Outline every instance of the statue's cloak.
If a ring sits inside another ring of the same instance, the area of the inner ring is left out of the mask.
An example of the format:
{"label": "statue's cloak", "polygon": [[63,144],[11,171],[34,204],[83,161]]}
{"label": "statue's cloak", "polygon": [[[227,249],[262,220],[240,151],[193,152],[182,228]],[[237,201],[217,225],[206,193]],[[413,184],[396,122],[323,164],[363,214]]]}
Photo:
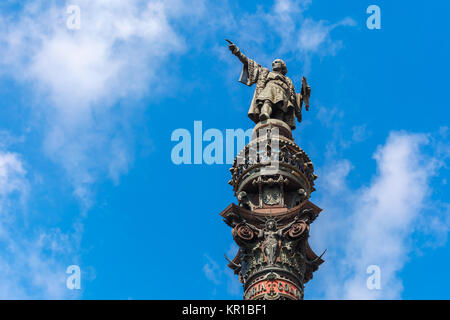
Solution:
{"label": "statue's cloak", "polygon": [[295,110],[297,102],[294,87],[291,80],[287,77],[281,74],[274,72],[272,72],[268,69],[263,67],[251,59],[248,59],[248,64],[243,66],[239,81],[249,86],[256,84],[256,86],[252,101],[248,113],[248,117],[257,124],[258,124],[261,107],[265,100],[270,100],[273,106],[280,108],[283,112],[284,116],[284,121],[293,129],[295,129]]}

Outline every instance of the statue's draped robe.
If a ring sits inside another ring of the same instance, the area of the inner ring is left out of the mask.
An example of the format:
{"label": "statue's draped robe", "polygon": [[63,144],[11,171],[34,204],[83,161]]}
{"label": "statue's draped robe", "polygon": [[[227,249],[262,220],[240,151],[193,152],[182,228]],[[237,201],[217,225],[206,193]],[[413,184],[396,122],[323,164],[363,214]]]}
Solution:
{"label": "statue's draped robe", "polygon": [[256,84],[254,95],[248,112],[249,118],[257,124],[259,121],[259,116],[262,105],[265,100],[270,100],[274,108],[279,108],[284,114],[283,120],[293,129],[295,129],[295,112],[296,100],[295,89],[290,79],[280,73],[272,72],[268,69],[261,66],[253,60],[248,59],[248,64],[243,66],[239,81],[249,86]]}

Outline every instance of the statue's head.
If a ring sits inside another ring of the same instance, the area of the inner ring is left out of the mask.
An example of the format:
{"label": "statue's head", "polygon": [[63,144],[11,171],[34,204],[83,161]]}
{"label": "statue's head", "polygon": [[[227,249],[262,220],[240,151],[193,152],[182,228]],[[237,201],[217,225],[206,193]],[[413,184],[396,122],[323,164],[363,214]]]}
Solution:
{"label": "statue's head", "polygon": [[240,201],[246,198],[247,197],[247,193],[245,191],[241,191],[241,193],[240,191],[237,197],[239,201],[240,199]]}
{"label": "statue's head", "polygon": [[287,69],[286,64],[283,60],[279,59],[275,59],[272,63],[272,70],[275,72],[279,72],[286,76],[287,73]]}
{"label": "statue's head", "polygon": [[277,224],[275,220],[273,219],[269,219],[268,221],[267,219],[265,226],[266,224],[266,230],[271,231],[275,231],[277,227]]}

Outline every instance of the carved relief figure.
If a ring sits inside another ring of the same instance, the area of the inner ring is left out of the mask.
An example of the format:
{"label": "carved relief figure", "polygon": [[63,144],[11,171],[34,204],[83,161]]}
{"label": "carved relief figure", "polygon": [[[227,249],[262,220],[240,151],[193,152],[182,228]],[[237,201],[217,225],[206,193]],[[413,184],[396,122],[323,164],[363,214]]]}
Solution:
{"label": "carved relief figure", "polygon": [[268,219],[265,224],[265,229],[259,229],[252,225],[248,224],[249,227],[255,230],[258,234],[258,238],[263,240],[262,245],[264,254],[267,258],[268,265],[273,265],[278,257],[280,247],[280,243],[283,237],[283,233],[290,228],[297,222],[298,218],[296,217],[294,220],[281,229],[278,229],[276,220],[272,219]]}

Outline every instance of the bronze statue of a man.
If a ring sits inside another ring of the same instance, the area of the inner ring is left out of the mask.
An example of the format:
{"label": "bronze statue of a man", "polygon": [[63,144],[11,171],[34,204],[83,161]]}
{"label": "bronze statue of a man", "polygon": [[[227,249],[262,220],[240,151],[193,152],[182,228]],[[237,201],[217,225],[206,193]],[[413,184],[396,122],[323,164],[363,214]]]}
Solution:
{"label": "bronze statue of a man", "polygon": [[306,110],[309,110],[309,99],[311,88],[307,85],[305,77],[302,80],[302,89],[300,94],[295,94],[295,88],[290,78],[286,76],[287,72],[286,64],[283,60],[279,59],[274,60],[272,64],[272,71],[263,67],[253,60],[245,56],[234,43],[228,40],[229,44],[229,49],[243,64],[243,68],[240,76],[239,81],[249,86],[256,84],[255,92],[251,104],[248,114],[249,118],[256,123],[272,118],[281,120],[288,124],[291,129],[295,129],[295,115],[300,123],[302,119],[301,113],[302,103],[305,102]]}

